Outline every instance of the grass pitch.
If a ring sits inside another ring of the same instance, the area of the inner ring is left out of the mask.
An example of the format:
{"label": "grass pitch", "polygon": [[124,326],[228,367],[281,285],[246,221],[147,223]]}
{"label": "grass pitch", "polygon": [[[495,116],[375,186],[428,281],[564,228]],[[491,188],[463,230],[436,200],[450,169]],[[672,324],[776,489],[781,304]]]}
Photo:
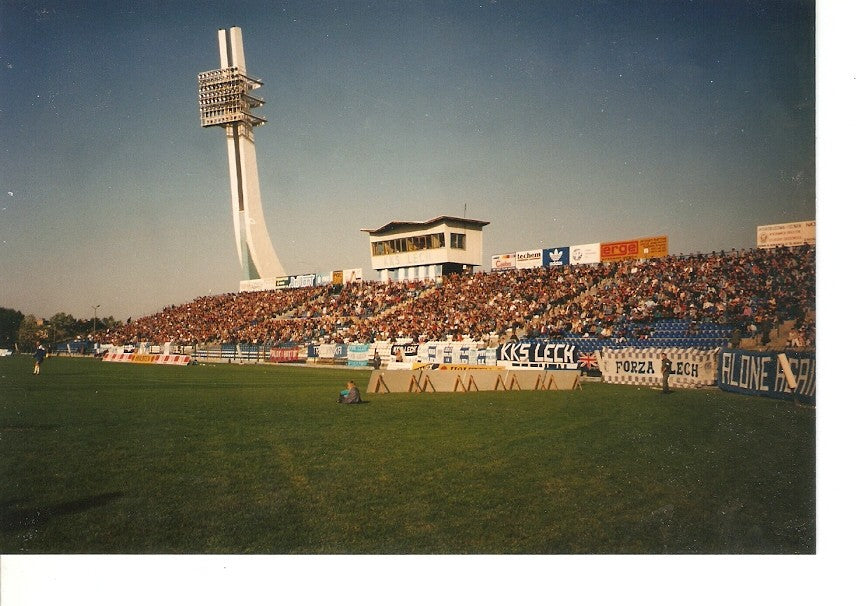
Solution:
{"label": "grass pitch", "polygon": [[37,377],[27,356],[0,359],[0,553],[380,554],[729,553],[815,553],[815,412],[790,403],[708,390],[679,390],[667,397],[652,389],[587,383],[582,391],[370,395],[367,406],[336,405],[336,396],[350,377],[365,389],[369,375],[366,371],[265,366],[213,365],[170,367],[107,363],[89,359],[48,358]]}

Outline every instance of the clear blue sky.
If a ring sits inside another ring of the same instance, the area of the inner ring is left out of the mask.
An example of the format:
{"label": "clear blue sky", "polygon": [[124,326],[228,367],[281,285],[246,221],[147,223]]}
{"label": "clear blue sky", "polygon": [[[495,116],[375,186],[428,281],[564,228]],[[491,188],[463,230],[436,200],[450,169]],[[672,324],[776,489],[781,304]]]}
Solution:
{"label": "clear blue sky", "polygon": [[484,265],[493,253],[667,234],[671,253],[754,247],[756,225],[815,219],[815,147],[814,6],[811,2],[750,0],[515,2],[501,0],[433,2],[241,2],[121,1],[89,2],[0,0],[0,305],[45,317],[61,311],[88,318],[97,304],[99,316],[134,317],[205,294],[237,291],[241,273],[232,235],[225,140],[221,129],[200,129],[196,96],[196,73],[218,67],[217,29],[241,26],[249,74],[263,80],[265,126],[255,130],[264,212],[274,245],[289,275],[363,266],[366,278],[374,279],[364,227],[451,214],[485,220]]}

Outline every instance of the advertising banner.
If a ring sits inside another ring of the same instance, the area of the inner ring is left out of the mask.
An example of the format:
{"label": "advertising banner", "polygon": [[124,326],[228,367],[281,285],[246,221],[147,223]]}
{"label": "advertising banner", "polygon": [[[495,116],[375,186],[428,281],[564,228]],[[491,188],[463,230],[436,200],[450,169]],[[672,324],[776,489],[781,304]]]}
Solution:
{"label": "advertising banner", "polygon": [[495,366],[497,358],[497,348],[488,349],[475,342],[443,342],[433,341],[419,344],[415,361],[426,364],[462,364]]}
{"label": "advertising banner", "polygon": [[626,259],[634,259],[638,258],[639,251],[637,239],[636,240],[622,241],[606,243],[601,244],[600,251],[600,255],[601,261],[618,261]]}
{"label": "advertising banner", "polygon": [[497,363],[508,368],[541,368],[555,370],[573,370],[579,368],[575,358],[575,345],[565,342],[535,341],[527,342],[508,342],[498,348]]}
{"label": "advertising banner", "polygon": [[257,292],[276,289],[277,282],[280,278],[276,279],[262,279],[244,280],[240,281],[239,292]]}
{"label": "advertising banner", "polygon": [[508,254],[493,255],[491,263],[491,271],[507,271],[516,269],[516,257],[515,253],[506,253]]}
{"label": "advertising banner", "polygon": [[165,354],[146,354],[124,353],[107,353],[102,357],[102,361],[109,362],[119,362],[145,364],[180,365],[185,366],[191,363],[191,356],[187,355]]}
{"label": "advertising banner", "polygon": [[498,348],[492,347],[494,348],[481,348],[476,351],[475,363],[479,365],[493,366],[497,366],[497,358]]}
{"label": "advertising banner", "polygon": [[269,354],[269,361],[276,363],[294,363],[299,361],[299,354],[300,348],[297,346],[292,346],[288,347],[271,347]]}
{"label": "advertising banner", "polygon": [[718,385],[722,390],[760,396],[790,400],[796,399],[805,404],[814,405],[816,397],[816,357],[814,352],[785,352],[789,366],[796,380],[796,390],[791,390],[788,380],[778,360],[778,353],[730,349],[724,349],[719,352]]}
{"label": "advertising banner", "polygon": [[418,348],[418,344],[410,343],[406,344],[397,344],[391,345],[390,352],[391,360],[397,362],[412,362],[417,361]]}
{"label": "advertising banner", "polygon": [[668,240],[667,236],[657,236],[659,237],[643,238],[639,239],[639,245],[641,252],[641,258],[656,258],[663,257],[668,255]]}
{"label": "advertising banner", "polygon": [[570,265],[587,264],[594,264],[600,262],[600,243],[593,243],[591,244],[578,245],[570,247]]}
{"label": "advertising banner", "polygon": [[603,363],[601,370],[605,382],[610,383],[642,385],[661,386],[662,377],[661,370],[661,354],[665,352],[673,365],[669,382],[669,387],[700,387],[716,384],[716,366],[717,350],[708,351],[695,349],[661,348],[603,348],[601,354]]}
{"label": "advertising banner", "polygon": [[344,277],[342,270],[337,270],[332,272],[331,284],[335,285],[342,285]]}
{"label": "advertising banner", "polygon": [[369,366],[369,357],[370,345],[366,343],[361,344],[355,343],[353,344],[349,344],[347,348],[347,366]]}
{"label": "advertising banner", "polygon": [[800,246],[806,244],[814,245],[816,241],[816,221],[805,221],[801,222],[766,225],[757,227],[757,248],[774,248],[780,246],[789,247]]}
{"label": "advertising banner", "polygon": [[335,344],[320,344],[315,346],[316,354],[316,358],[318,362],[332,364],[335,357]]}
{"label": "advertising banner", "polygon": [[516,252],[516,268],[518,269],[539,267],[543,265],[543,249],[535,249],[537,250],[523,251]]}
{"label": "advertising banner", "polygon": [[543,266],[562,266],[570,264],[570,247],[557,247],[553,249],[543,249]]}
{"label": "advertising banner", "polygon": [[315,285],[316,278],[316,274],[304,274],[302,275],[289,276],[284,278],[277,278],[277,288],[292,288],[311,287]]}
{"label": "advertising banner", "polygon": [[342,270],[343,274],[343,282],[346,284],[355,282],[359,282],[363,280],[363,272],[362,268],[356,268],[354,269],[346,269]]}
{"label": "advertising banner", "polygon": [[653,258],[667,256],[668,252],[668,240],[667,236],[655,237],[605,243],[600,244],[600,261],[620,261],[630,259],[638,259]]}

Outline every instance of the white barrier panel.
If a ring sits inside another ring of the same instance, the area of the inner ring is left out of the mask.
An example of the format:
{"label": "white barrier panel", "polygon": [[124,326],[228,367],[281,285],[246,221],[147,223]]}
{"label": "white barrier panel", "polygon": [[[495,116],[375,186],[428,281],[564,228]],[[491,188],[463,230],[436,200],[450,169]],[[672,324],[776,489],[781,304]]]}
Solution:
{"label": "white barrier panel", "polygon": [[191,356],[187,355],[163,354],[144,354],[122,353],[107,353],[102,357],[102,361],[147,364],[174,365],[187,365],[191,363]]}
{"label": "white barrier panel", "polygon": [[103,361],[112,362],[132,362],[132,358],[134,354],[130,353],[115,352],[106,353],[102,358]]}
{"label": "white barrier panel", "polygon": [[155,364],[174,365],[188,365],[191,361],[191,357],[188,355],[160,355],[156,357]]}
{"label": "white barrier panel", "polygon": [[601,369],[604,381],[608,383],[661,386],[662,377],[661,370],[661,354],[666,353],[672,364],[672,373],[669,378],[669,386],[678,387],[702,387],[716,384],[716,361],[718,350],[681,349],[677,348],[626,348],[622,349],[604,348],[601,355],[602,361]]}

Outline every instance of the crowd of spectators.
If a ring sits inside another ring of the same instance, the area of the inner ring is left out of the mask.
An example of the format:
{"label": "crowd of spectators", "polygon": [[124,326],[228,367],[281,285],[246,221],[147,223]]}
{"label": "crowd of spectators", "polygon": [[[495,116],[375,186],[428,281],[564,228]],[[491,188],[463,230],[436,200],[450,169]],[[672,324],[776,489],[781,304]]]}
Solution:
{"label": "crowd of spectators", "polygon": [[174,305],[97,336],[104,343],[171,342],[181,345],[233,342],[268,344],[291,342],[366,342],[404,338],[420,341],[470,338],[487,341],[524,336],[595,336],[629,340],[647,338],[650,324],[669,318],[688,320],[691,331],[700,321],[734,326],[743,337],[758,336],[764,345],[771,329],[792,320],[791,342],[806,347],[814,345],[815,249],[807,247],[763,249],[571,266],[543,267],[502,272],[449,275],[440,282],[360,282],[260,292],[233,293],[201,297],[182,305]]}
{"label": "crowd of spectators", "polygon": [[811,338],[815,297],[815,255],[812,247],[799,247],[713,253],[708,255],[672,256],[642,261],[628,261],[611,264],[608,273],[598,287],[584,296],[567,302],[549,318],[533,320],[529,326],[529,334],[613,337],[619,339],[640,339],[648,337],[650,324],[669,318],[689,320],[692,331],[697,323],[707,322],[738,327],[742,337],[762,337],[769,330],[790,319],[805,324],[804,337]]}

